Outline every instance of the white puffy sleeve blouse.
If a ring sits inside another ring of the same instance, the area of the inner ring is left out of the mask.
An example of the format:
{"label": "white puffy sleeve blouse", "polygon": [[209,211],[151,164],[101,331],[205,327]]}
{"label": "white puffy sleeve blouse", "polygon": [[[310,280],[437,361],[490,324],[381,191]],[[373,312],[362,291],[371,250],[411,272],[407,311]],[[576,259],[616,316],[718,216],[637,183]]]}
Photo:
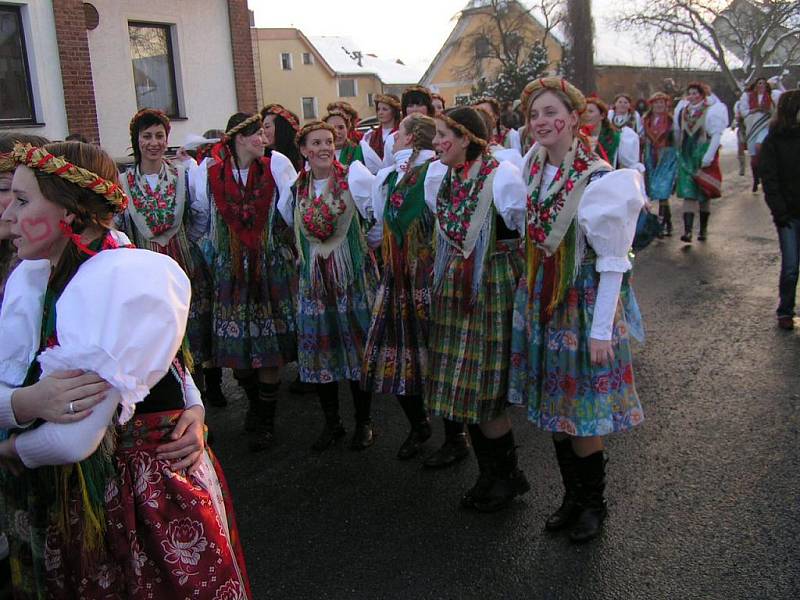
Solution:
{"label": "white puffy sleeve blouse", "polygon": [[[48,464],[64,464],[81,461],[96,449],[118,406],[120,424],[130,419],[138,402],[144,400],[150,390],[168,371],[183,340],[191,292],[188,278],[177,263],[165,255],[137,249],[106,250],[86,261],[68,284],[56,304],[58,345],[43,351],[39,357],[43,378],[57,371],[77,369],[95,372],[112,386],[105,399],[93,409],[93,413],[83,421],[67,424],[46,423],[17,437],[16,448],[24,464],[30,468]],[[34,330],[24,319],[8,319],[3,305],[2,329],[17,328],[21,336],[31,338]],[[187,406],[195,404],[199,395],[192,381],[187,381],[186,392]],[[39,324],[37,327],[33,353],[38,349]],[[6,383],[17,388],[22,382],[17,378]]]}
{"label": "white puffy sleeve blouse", "polygon": [[635,234],[638,217],[646,198],[644,182],[640,173],[631,169],[620,169],[608,173],[588,185],[581,200],[578,210],[578,225],[597,255],[595,267],[600,276],[590,337],[600,340],[611,340],[613,324],[623,274],[632,268],[628,255]]}

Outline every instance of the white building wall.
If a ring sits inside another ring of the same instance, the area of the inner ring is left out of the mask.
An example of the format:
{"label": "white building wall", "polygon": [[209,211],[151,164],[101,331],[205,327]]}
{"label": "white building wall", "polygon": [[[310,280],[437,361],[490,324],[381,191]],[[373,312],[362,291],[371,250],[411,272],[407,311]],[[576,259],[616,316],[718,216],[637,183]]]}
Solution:
{"label": "white building wall", "polygon": [[67,120],[64,99],[52,4],[51,0],[3,0],[4,4],[21,5],[22,18],[31,79],[33,99],[37,125],[18,126],[0,131],[18,131],[30,134],[43,136],[49,139],[63,139],[67,134]]}
{"label": "white building wall", "polygon": [[174,25],[173,47],[177,90],[183,119],[172,120],[171,145],[181,145],[188,134],[200,134],[210,128],[224,129],[228,119],[236,110],[236,95],[227,4],[224,0],[93,0],[101,18],[97,29],[88,32],[101,144],[116,158],[130,154],[129,122],[137,109],[127,22],[136,21]]}

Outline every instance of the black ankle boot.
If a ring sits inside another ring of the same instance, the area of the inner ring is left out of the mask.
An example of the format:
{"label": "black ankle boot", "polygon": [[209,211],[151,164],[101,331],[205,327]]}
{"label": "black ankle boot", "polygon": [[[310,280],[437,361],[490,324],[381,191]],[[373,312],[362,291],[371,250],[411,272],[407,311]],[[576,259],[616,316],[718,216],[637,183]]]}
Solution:
{"label": "black ankle boot", "polygon": [[481,512],[495,512],[508,506],[515,497],[529,491],[530,486],[524,474],[518,467],[516,448],[512,430],[502,437],[489,441],[488,454],[492,455],[489,465],[489,472],[492,482],[487,491],[475,498],[474,507]]}
{"label": "black ankle boot", "polygon": [[444,419],[445,433],[445,440],[443,445],[425,460],[423,464],[427,468],[439,469],[451,466],[465,459],[469,454],[469,446],[464,424],[446,419]]}
{"label": "black ankle boot", "polygon": [[277,402],[277,397],[280,384],[268,384],[259,382],[258,387],[259,398],[257,403],[254,407],[254,420],[256,420],[254,429],[249,433],[249,449],[253,452],[258,452],[271,448],[274,442],[274,424]]}
{"label": "black ankle boot", "polygon": [[554,438],[553,442],[565,492],[560,507],[548,517],[545,523],[545,528],[550,531],[556,531],[566,528],[574,522],[580,511],[580,507],[578,495],[578,485],[576,469],[576,456],[572,447],[572,441],[568,438],[559,441]]}
{"label": "black ankle boot", "polygon": [[700,225],[698,237],[698,241],[706,241],[707,237],[707,230],[710,214],[709,212],[699,212]]}
{"label": "black ankle boot", "polygon": [[350,387],[353,400],[356,424],[354,432],[349,445],[350,450],[363,450],[373,445],[375,440],[374,432],[371,419],[371,393],[365,391],[361,389],[358,381],[350,381]]}
{"label": "black ankle boot", "polygon": [[422,444],[430,438],[432,434],[430,422],[428,419],[420,423],[413,425],[406,439],[397,452],[397,458],[401,460],[407,460],[415,456],[420,452]]}
{"label": "black ankle boot", "polygon": [[692,232],[694,220],[694,212],[684,212],[683,215],[685,233],[680,237],[681,241],[688,243],[692,243]]}
{"label": "black ankle boot", "polygon": [[339,415],[338,382],[323,384],[317,384],[317,390],[325,419],[325,425],[322,431],[312,446],[312,450],[316,452],[321,452],[325,450],[342,438],[346,433]]}
{"label": "black ankle boot", "polygon": [[605,484],[605,465],[606,461],[603,451],[599,451],[586,457],[576,457],[576,466],[579,484],[579,492],[580,512],[574,525],[570,532],[570,540],[579,543],[588,541],[598,536],[602,530],[602,526],[607,515],[607,504],[604,496]]}
{"label": "black ankle boot", "polygon": [[204,381],[204,390],[203,399],[208,405],[216,407],[224,407],[228,405],[228,402],[224,395],[221,387],[222,377],[222,369],[217,367],[203,368],[202,370]]}

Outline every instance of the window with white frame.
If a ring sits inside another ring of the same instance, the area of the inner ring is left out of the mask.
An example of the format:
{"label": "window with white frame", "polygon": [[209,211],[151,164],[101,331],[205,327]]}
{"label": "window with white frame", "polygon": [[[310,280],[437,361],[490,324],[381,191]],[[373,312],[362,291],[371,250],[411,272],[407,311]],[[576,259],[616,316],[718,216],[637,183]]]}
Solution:
{"label": "window with white frame", "polygon": [[281,53],[281,66],[283,70],[292,70],[292,57],[291,53]]}
{"label": "window with white frame", "polygon": [[172,43],[172,25],[162,24],[129,22],[128,27],[136,97],[138,109],[147,108],[159,109],[171,117],[179,116],[179,108],[176,87],[175,64]]}
{"label": "window with white frame", "polygon": [[338,79],[339,89],[339,97],[357,97],[357,85],[355,79]]}
{"label": "window with white frame", "polygon": [[374,105],[374,94],[372,93],[368,93],[367,96],[368,101],[368,105],[369,107],[373,107]]}
{"label": "window with white frame", "polygon": [[304,52],[302,56],[303,56],[303,64],[306,65],[312,65],[313,63],[313,57],[311,53],[309,52]]}
{"label": "window with white frame", "polygon": [[0,5],[0,124],[22,124],[35,122],[35,114],[32,94],[30,73],[27,58],[23,28],[21,10],[19,6]]}
{"label": "window with white frame", "polygon": [[313,119],[317,118],[317,101],[315,97],[302,97],[302,113],[304,119]]}

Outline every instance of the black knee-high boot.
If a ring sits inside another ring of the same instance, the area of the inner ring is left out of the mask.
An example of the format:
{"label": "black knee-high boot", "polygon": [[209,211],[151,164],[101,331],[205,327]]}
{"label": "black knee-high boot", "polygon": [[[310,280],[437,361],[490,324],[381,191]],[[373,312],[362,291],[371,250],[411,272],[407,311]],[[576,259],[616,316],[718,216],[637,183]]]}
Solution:
{"label": "black knee-high boot", "polygon": [[349,446],[351,450],[364,450],[374,444],[374,433],[371,418],[371,393],[362,390],[358,381],[350,381],[351,394],[353,398],[356,426]]}
{"label": "black knee-high boot", "polygon": [[224,395],[221,387],[222,377],[222,369],[218,367],[212,367],[210,368],[203,368],[202,371],[204,382],[204,389],[203,398],[206,403],[212,406],[219,407],[224,407],[228,405],[228,402]]}
{"label": "black knee-high boot", "polygon": [[700,225],[698,237],[698,241],[706,241],[707,237],[707,231],[710,214],[710,212],[700,212],[699,215]]}
{"label": "black knee-high boot", "polygon": [[684,212],[683,217],[685,233],[679,238],[684,242],[691,243],[692,239],[692,232],[694,220],[694,212]]}
{"label": "black knee-high boot", "polygon": [[669,238],[672,234],[673,228],[671,217],[671,209],[668,203],[662,203],[660,206],[660,210],[663,209],[662,235]]}
{"label": "black knee-high boot", "polygon": [[248,401],[248,408],[245,415],[244,428],[246,432],[251,433],[258,431],[260,420],[258,409],[259,400],[258,396],[259,392],[258,383],[259,385],[257,374],[255,370],[239,371],[234,370],[234,377],[239,385],[244,391]]}
{"label": "black knee-high boot", "polygon": [[491,439],[484,436],[484,443],[486,443],[487,476],[491,481],[487,489],[481,493],[475,495],[474,508],[481,512],[494,512],[507,507],[516,496],[526,493],[531,487],[524,474],[518,467],[518,461],[514,439],[513,430],[496,439]]}
{"label": "black knee-high boot", "polygon": [[312,444],[312,449],[316,452],[322,452],[344,436],[346,432],[343,426],[339,413],[338,381],[324,384],[317,384],[317,393],[318,393],[325,420],[325,425],[317,440]]}
{"label": "black knee-high boot", "polygon": [[545,528],[550,531],[560,530],[572,524],[577,517],[580,509],[578,489],[579,485],[576,462],[577,458],[572,447],[572,441],[568,438],[559,441],[554,437],[553,442],[564,488],[564,494],[561,506],[546,519]]}
{"label": "black knee-high boot", "polygon": [[484,497],[487,492],[492,485],[492,481],[490,465],[492,457],[490,452],[491,442],[483,433],[479,425],[469,425],[468,428],[473,450],[478,464],[478,477],[475,484],[462,496],[461,505],[464,508],[474,509],[476,501]]}
{"label": "black knee-high boot", "polygon": [[579,486],[579,494],[580,512],[570,534],[570,538],[575,542],[585,542],[597,537],[601,531],[603,523],[607,514],[607,506],[604,494],[606,481],[605,472],[606,459],[603,451],[598,451],[586,457],[576,457],[576,464]]}
{"label": "black knee-high boot", "polygon": [[398,395],[397,398],[409,422],[411,429],[406,439],[398,451],[397,456],[399,460],[407,460],[417,455],[421,449],[421,445],[431,437],[432,433],[430,424],[430,420],[421,395]]}
{"label": "black knee-high boot", "polygon": [[249,449],[254,452],[262,451],[272,447],[274,440],[274,422],[276,410],[278,392],[280,385],[279,383],[264,383],[258,382],[258,400],[254,407],[254,411],[257,421],[255,425],[255,429],[249,434]]}
{"label": "black knee-high boot", "polygon": [[445,440],[442,446],[424,461],[425,468],[443,468],[451,466],[466,458],[469,454],[469,445],[467,439],[465,424],[447,419],[444,418]]}

